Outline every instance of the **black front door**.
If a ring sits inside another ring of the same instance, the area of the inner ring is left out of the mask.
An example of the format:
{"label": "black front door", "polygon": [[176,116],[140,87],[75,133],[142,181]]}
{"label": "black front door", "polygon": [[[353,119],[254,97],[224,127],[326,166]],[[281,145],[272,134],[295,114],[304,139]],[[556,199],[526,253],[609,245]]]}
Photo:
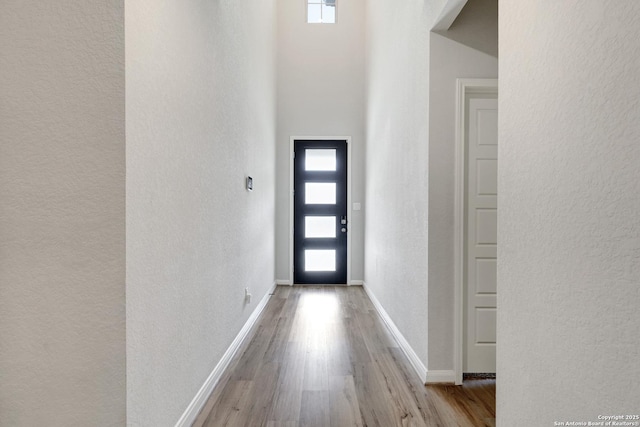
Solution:
{"label": "black front door", "polygon": [[346,284],[347,278],[347,140],[294,140],[294,284]]}

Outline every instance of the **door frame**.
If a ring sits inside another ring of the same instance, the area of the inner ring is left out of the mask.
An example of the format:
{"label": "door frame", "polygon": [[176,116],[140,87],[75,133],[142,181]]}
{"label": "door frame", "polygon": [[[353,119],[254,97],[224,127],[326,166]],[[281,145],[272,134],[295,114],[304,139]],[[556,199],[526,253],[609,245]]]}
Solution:
{"label": "door frame", "polygon": [[346,285],[349,286],[351,281],[351,229],[350,224],[352,215],[351,174],[351,163],[352,159],[351,152],[351,136],[290,136],[289,165],[290,165],[289,178],[290,183],[289,196],[289,275],[290,279],[289,281],[290,287],[294,285],[294,194],[294,148],[296,140],[342,140],[346,141],[347,147],[347,262],[347,272]]}
{"label": "door frame", "polygon": [[455,179],[454,230],[454,363],[455,385],[461,385],[463,381],[463,358],[465,349],[464,336],[464,273],[466,256],[465,251],[465,216],[466,204],[465,200],[466,188],[466,176],[465,159],[467,155],[466,142],[466,100],[468,95],[479,94],[494,94],[498,97],[498,79],[476,79],[458,78],[456,84],[455,153]]}

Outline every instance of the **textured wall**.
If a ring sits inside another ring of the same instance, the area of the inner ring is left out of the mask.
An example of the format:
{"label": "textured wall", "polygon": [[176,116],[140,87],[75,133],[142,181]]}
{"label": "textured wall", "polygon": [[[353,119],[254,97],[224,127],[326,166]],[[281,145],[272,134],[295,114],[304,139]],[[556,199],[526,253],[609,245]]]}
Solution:
{"label": "textured wall", "polygon": [[[126,3],[127,87],[127,380],[128,424],[155,427],[174,425],[199,390],[262,297],[274,282],[275,116],[275,1],[223,0],[210,2],[177,0],[160,2],[148,0]],[[254,297],[252,304],[244,305],[244,287],[250,287]],[[245,191],[245,175],[254,177],[254,192]]]}
{"label": "textured wall", "polygon": [[637,334],[640,329],[640,116],[640,4],[636,0],[565,2],[531,0],[500,3],[500,141],[498,245],[498,426],[545,426],[557,421],[595,421],[598,415],[637,414],[640,407],[640,345]]}
{"label": "textured wall", "polygon": [[352,154],[352,202],[361,202],[363,210],[349,212],[351,240],[351,280],[362,280],[364,265],[364,172],[365,157],[364,120],[365,27],[364,0],[352,0],[340,2],[337,7],[337,24],[306,24],[305,2],[297,0],[278,0],[278,91],[277,152],[277,278],[283,280],[290,280],[290,258],[289,254],[290,224],[289,220],[290,204],[290,136],[351,136]]}
{"label": "textured wall", "polygon": [[368,34],[367,133],[366,197],[367,203],[365,258],[365,281],[424,364],[427,365],[427,294],[428,197],[429,69],[429,26],[432,16],[420,0],[398,2],[374,0],[367,3]]}
{"label": "textured wall", "polygon": [[125,421],[125,219],[124,6],[122,1],[85,1],[33,2],[3,1],[0,5],[0,221],[0,426],[122,426]]}
{"label": "textured wall", "polygon": [[[429,370],[453,370],[454,298],[454,252],[455,133],[456,78],[498,78],[498,58],[489,55],[448,38],[450,31],[443,34],[431,34],[430,84],[429,195]],[[493,19],[493,23],[484,21],[485,25],[470,25],[475,15],[470,15],[467,11],[465,20],[457,19],[456,35],[465,31],[478,34],[481,39],[483,31],[493,33],[493,27],[497,28],[497,12]],[[481,15],[476,19],[481,20],[485,16]],[[497,39],[494,45],[497,51]],[[474,5],[471,1],[466,6]]]}

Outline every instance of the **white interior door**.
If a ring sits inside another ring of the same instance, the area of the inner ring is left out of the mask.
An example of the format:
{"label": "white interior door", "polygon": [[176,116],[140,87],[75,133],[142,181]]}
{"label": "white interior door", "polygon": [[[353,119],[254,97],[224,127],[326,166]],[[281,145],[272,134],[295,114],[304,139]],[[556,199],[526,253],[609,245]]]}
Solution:
{"label": "white interior door", "polygon": [[497,302],[496,273],[497,241],[497,202],[498,106],[497,97],[485,98],[470,98],[468,104],[467,160],[466,229],[466,287],[465,291],[466,307],[466,351],[464,352],[463,371],[469,373],[496,373],[496,324]]}

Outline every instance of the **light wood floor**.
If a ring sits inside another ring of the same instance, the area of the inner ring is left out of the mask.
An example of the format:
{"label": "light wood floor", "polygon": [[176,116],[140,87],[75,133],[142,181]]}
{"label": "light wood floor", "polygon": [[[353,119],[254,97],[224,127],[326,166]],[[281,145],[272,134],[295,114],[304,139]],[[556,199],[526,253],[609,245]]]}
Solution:
{"label": "light wood floor", "polygon": [[313,426],[324,427],[373,426],[385,427],[402,426],[436,426],[493,427],[495,423],[495,380],[469,380],[462,386],[423,386],[361,287],[278,287],[265,309],[248,342],[244,345],[215,389],[194,426],[283,427]]}

